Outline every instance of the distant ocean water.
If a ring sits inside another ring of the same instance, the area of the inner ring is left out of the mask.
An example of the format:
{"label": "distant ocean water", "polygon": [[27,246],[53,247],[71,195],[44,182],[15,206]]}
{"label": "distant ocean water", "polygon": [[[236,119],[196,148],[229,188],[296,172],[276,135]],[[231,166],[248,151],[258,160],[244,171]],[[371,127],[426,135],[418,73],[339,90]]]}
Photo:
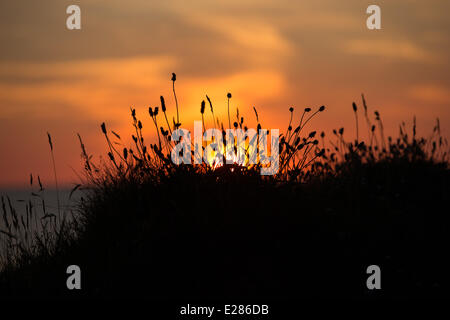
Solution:
{"label": "distant ocean water", "polygon": [[[40,207],[38,211],[42,210],[42,199],[44,200],[47,211],[56,214],[58,210],[58,205],[57,196],[58,192],[54,189],[45,189],[44,191],[40,192],[23,189],[0,189],[0,196],[3,196],[4,198],[9,197],[13,206],[17,211],[17,212],[22,214],[26,212],[26,203],[31,200],[34,205]],[[75,191],[70,198],[71,189],[63,189],[59,190],[60,208],[65,209],[73,208],[82,195],[79,191]],[[0,226],[2,226],[3,221],[1,221]],[[40,197],[36,196],[37,193]]]}
{"label": "distant ocean water", "polygon": [[[20,216],[26,217],[26,207],[30,200],[34,208],[33,214],[34,214],[31,225],[34,231],[39,231],[40,220],[44,215],[43,204],[45,204],[46,212],[48,214],[54,214],[58,217],[58,210],[57,191],[54,189],[46,189],[41,192],[29,189],[4,189],[0,189],[0,197],[3,197],[6,205],[8,219],[11,222],[8,202],[6,197],[9,197],[12,206],[16,211],[20,220]],[[83,194],[83,192],[77,190],[70,196],[72,189],[60,189],[59,194],[61,212],[67,214],[67,218],[71,218],[70,210],[75,209],[77,204]],[[0,230],[7,230],[3,217],[3,211],[0,206]],[[0,251],[2,250],[1,235],[0,236]]]}

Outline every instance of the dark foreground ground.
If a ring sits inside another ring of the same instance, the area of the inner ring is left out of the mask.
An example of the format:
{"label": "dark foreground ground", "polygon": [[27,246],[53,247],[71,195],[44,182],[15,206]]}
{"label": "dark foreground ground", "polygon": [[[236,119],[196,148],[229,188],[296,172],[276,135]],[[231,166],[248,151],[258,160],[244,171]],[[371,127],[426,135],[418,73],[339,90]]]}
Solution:
{"label": "dark foreground ground", "polygon": [[[340,176],[312,181],[307,184],[261,182],[261,177],[228,173],[222,177],[220,170],[208,175],[186,174],[164,179],[157,184],[123,184],[95,196],[83,208],[84,229],[79,240],[63,242],[52,257],[41,255],[18,269],[10,269],[0,274],[0,298],[45,297],[142,297],[156,299],[276,299],[310,297],[347,298],[448,298],[449,262],[449,170],[438,165],[427,164],[395,165],[381,162]],[[79,265],[82,271],[82,290],[69,291],[66,286],[66,267],[73,264]],[[381,290],[368,290],[366,286],[366,267],[374,264],[381,267]]]}

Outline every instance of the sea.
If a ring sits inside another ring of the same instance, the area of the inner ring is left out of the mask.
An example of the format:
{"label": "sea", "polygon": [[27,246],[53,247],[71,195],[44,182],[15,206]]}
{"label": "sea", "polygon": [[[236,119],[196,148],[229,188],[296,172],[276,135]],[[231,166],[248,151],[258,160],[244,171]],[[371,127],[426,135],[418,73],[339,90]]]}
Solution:
{"label": "sea", "polygon": [[[87,192],[65,188],[59,189],[45,189],[41,191],[26,189],[12,189],[0,188],[0,231],[7,231],[8,229],[5,220],[5,216],[9,224],[12,224],[10,205],[16,211],[20,225],[22,216],[25,222],[27,221],[27,206],[33,205],[33,215],[28,217],[28,225],[31,232],[33,233],[42,231],[42,224],[44,216],[52,215],[59,216],[58,212],[61,212],[61,217],[65,217],[68,222],[72,217],[72,212],[75,212],[82,196]],[[2,256],[5,251],[5,241],[6,235],[0,232],[0,265]],[[59,211],[58,208],[58,197],[59,199]]]}

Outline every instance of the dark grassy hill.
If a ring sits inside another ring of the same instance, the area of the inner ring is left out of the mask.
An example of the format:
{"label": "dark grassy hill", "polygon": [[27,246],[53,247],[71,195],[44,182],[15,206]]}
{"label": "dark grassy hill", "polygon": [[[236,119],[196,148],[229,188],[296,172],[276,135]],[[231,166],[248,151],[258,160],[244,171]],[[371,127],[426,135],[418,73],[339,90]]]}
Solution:
{"label": "dark grassy hill", "polygon": [[[278,299],[303,297],[356,298],[387,298],[448,297],[448,246],[450,235],[448,204],[450,185],[446,140],[440,137],[439,122],[428,139],[415,137],[415,122],[410,138],[402,125],[398,139],[384,139],[382,123],[377,111],[374,124],[370,123],[364,99],[363,109],[369,131],[368,142],[344,140],[344,129],[335,130],[325,146],[325,133],[316,138],[316,131],[305,134],[304,125],[325,107],[313,111],[306,107],[297,126],[292,119],[280,140],[280,170],[275,176],[260,176],[261,163],[250,167],[227,165],[214,169],[207,165],[175,165],[170,160],[170,132],[179,127],[179,122],[169,126],[164,100],[161,96],[161,116],[157,108],[148,110],[159,134],[158,144],[145,145],[141,123],[132,109],[135,147],[119,149],[120,136],[101,125],[109,147],[108,160],[95,166],[80,139],[85,167],[84,187],[89,189],[67,220],[49,212],[42,219],[45,231],[37,235],[15,216],[14,209],[3,199],[3,218],[9,228],[2,233],[7,252],[4,267],[0,275],[0,298],[45,297],[143,297],[155,299]],[[66,289],[66,267],[75,264],[82,269],[82,291]],[[377,264],[381,269],[381,290],[368,290],[366,268]],[[247,129],[238,116],[234,127]],[[358,125],[358,108],[352,105]],[[168,125],[159,128],[158,119]],[[201,105],[202,117],[205,111],[204,101]],[[23,235],[35,241],[23,241]],[[114,134],[117,144],[109,137]],[[212,116],[213,107],[209,99]]]}

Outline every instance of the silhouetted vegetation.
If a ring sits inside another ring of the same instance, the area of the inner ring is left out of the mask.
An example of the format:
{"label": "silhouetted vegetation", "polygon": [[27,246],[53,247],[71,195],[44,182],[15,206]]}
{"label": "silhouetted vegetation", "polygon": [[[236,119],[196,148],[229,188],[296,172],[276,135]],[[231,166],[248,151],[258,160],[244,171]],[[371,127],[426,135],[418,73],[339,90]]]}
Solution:
{"label": "silhouetted vegetation", "polygon": [[[219,167],[204,163],[200,165],[174,165],[170,157],[172,132],[181,126],[179,108],[175,93],[176,75],[172,76],[176,117],[170,118],[164,97],[160,97],[161,105],[148,110],[157,134],[157,143],[147,144],[144,138],[143,126],[135,111],[131,108],[134,146],[125,146],[119,134],[101,125],[109,150],[107,158],[99,164],[93,162],[80,136],[85,180],[74,188],[86,190],[76,208],[59,216],[45,212],[42,218],[36,219],[36,208],[29,204],[25,217],[19,217],[8,198],[2,197],[3,219],[7,229],[1,230],[3,242],[3,269],[0,275],[0,297],[148,297],[156,299],[181,298],[294,298],[298,297],[373,298],[445,297],[448,279],[447,246],[450,234],[447,204],[449,193],[448,142],[441,135],[439,121],[428,138],[417,137],[415,120],[409,134],[405,124],[400,125],[398,137],[385,139],[381,117],[376,110],[372,119],[363,95],[361,105],[351,104],[355,116],[356,140],[345,139],[344,128],[333,130],[330,137],[323,132],[305,132],[307,124],[326,107],[304,108],[296,120],[296,109],[290,108],[290,122],[280,138],[280,170],[275,176],[261,176],[259,170],[263,164],[245,165],[232,164]],[[82,272],[82,291],[69,291],[66,287],[66,267],[72,264],[80,265]],[[369,291],[366,287],[366,267],[372,264],[380,265],[382,272],[382,291]],[[205,129],[205,113],[209,112],[210,125],[225,133],[223,124],[215,115],[212,100],[206,96],[209,107],[202,100],[200,110]],[[230,117],[231,93],[227,95],[228,126],[248,130],[237,109],[235,122]],[[359,121],[366,122],[367,140],[360,139],[364,130]],[[258,129],[264,128],[254,108]]]}

